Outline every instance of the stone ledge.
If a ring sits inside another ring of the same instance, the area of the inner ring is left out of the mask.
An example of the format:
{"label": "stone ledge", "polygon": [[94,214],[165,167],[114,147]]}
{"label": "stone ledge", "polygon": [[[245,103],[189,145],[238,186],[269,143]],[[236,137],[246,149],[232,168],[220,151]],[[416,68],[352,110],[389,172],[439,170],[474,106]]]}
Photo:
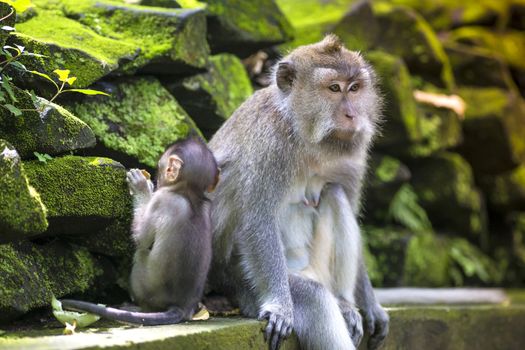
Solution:
{"label": "stone ledge", "polygon": [[[89,328],[71,336],[61,335],[61,329],[34,330],[17,333],[7,332],[0,337],[0,349],[39,349],[83,350],[90,349],[139,349],[143,350],[156,349],[216,349],[220,350],[253,349],[267,349],[264,343],[261,331],[263,323],[253,320],[238,318],[214,318],[209,320],[170,326],[140,327],[119,326],[107,328]],[[525,304],[501,304],[497,305],[443,306],[425,306],[393,307],[388,309],[391,319],[391,331],[383,350],[400,349],[429,350],[460,349],[464,350],[471,349],[481,350],[490,349],[521,349],[525,343]],[[296,338],[286,341],[282,349],[287,350],[298,349]]]}

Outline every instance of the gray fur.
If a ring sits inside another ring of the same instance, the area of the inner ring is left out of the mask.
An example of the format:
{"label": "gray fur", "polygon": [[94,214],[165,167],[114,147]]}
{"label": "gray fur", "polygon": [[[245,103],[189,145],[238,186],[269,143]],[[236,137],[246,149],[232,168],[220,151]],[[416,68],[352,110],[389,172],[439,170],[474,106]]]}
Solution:
{"label": "gray fur", "polygon": [[[360,236],[357,220],[362,179],[366,171],[367,153],[380,119],[380,102],[375,84],[375,73],[360,56],[343,48],[336,37],[328,36],[323,42],[296,49],[282,60],[272,85],[255,93],[241,106],[213,137],[210,144],[222,170],[220,183],[212,198],[212,219],[214,235],[214,257],[210,282],[213,287],[230,295],[238,304],[245,315],[269,320],[265,333],[272,349],[277,347],[293,326],[304,349],[351,349],[359,343],[363,332],[358,308],[362,309],[367,324],[372,332],[371,345],[379,345],[388,330],[388,317],[376,300],[361,257]],[[330,93],[326,79],[340,79],[345,96]],[[358,93],[349,92],[349,84],[357,80],[361,85]]]}
{"label": "gray fur", "polygon": [[[130,281],[132,298],[144,312],[134,312],[108,308],[93,304],[69,300],[63,301],[63,305],[67,308],[95,313],[107,318],[128,323],[150,325],[175,323],[191,319],[202,296],[211,260],[212,248],[212,235],[210,219],[210,204],[204,193],[208,187],[213,186],[218,173],[217,165],[212,154],[203,142],[196,139],[189,139],[176,143],[168,148],[159,161],[159,178],[157,191],[153,191],[153,185],[138,168],[129,171],[127,177],[134,200],[133,237],[136,247]],[[183,161],[182,168],[178,169],[178,177],[170,182],[167,176],[169,165],[169,159],[172,155]]]}

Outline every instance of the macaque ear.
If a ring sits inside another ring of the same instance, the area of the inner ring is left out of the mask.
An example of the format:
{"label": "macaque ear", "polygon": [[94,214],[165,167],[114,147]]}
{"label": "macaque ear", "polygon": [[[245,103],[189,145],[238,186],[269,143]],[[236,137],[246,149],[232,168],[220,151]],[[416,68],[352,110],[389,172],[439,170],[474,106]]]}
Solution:
{"label": "macaque ear", "polygon": [[177,177],[178,177],[180,168],[181,168],[184,163],[181,158],[176,155],[171,155],[168,159],[168,163],[165,172],[165,177],[168,182],[172,182],[176,181]]}
{"label": "macaque ear", "polygon": [[291,62],[283,61],[285,62],[279,62],[276,73],[276,83],[280,90],[287,92],[292,88],[293,82],[295,78],[295,70]]}
{"label": "macaque ear", "polygon": [[211,193],[212,192],[214,191],[220,179],[220,175],[221,169],[219,168],[217,168],[217,173],[214,180],[214,183],[207,188],[207,192]]}

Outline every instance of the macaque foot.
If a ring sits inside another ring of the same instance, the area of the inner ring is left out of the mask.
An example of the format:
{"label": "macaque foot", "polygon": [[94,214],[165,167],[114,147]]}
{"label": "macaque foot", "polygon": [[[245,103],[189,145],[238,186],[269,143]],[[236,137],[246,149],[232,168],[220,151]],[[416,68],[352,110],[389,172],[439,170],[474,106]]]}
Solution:
{"label": "macaque foot", "polygon": [[379,304],[376,304],[364,311],[365,324],[370,335],[368,342],[368,350],[374,350],[380,348],[389,332],[389,317],[387,313]]}
{"label": "macaque foot", "polygon": [[357,308],[353,307],[346,307],[342,313],[344,318],[347,325],[348,330],[353,343],[356,348],[358,347],[360,343],[364,333],[363,328],[362,318]]}
{"label": "macaque foot", "polygon": [[131,169],[127,174],[127,181],[129,185],[130,191],[132,195],[148,195],[152,194],[154,186],[152,182],[146,178],[143,172],[139,169]]}
{"label": "macaque foot", "polygon": [[263,311],[259,317],[259,320],[268,320],[267,326],[264,331],[264,338],[269,344],[269,350],[278,350],[283,340],[289,337],[292,331],[293,326],[292,325],[293,322],[291,317],[287,317],[281,314],[269,311]]}

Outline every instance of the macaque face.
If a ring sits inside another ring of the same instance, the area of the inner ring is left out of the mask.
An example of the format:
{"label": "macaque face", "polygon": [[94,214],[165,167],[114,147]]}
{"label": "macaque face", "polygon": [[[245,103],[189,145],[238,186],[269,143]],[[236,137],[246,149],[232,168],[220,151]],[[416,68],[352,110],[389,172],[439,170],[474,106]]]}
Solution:
{"label": "macaque face", "polygon": [[342,141],[351,141],[358,135],[374,133],[374,123],[371,112],[377,104],[375,92],[368,69],[355,64],[351,65],[343,65],[339,68],[328,68],[322,67],[314,68],[313,73],[305,83],[305,89],[301,91],[302,99],[307,101],[310,108],[306,109],[302,122],[311,125],[303,130],[307,133],[307,137],[311,142],[318,143],[328,137],[332,137]]}

